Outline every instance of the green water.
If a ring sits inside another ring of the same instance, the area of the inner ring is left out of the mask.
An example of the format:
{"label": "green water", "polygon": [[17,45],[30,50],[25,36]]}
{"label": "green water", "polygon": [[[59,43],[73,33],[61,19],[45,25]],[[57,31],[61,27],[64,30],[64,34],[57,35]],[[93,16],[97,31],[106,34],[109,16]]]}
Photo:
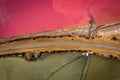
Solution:
{"label": "green water", "polygon": [[[83,76],[85,76],[84,80],[120,80],[120,61],[110,60],[103,58],[95,56],[93,56],[89,57],[88,62],[89,65],[85,65],[86,69],[85,71],[83,70],[87,58],[86,57],[78,58],[80,55],[81,54],[55,54],[51,55],[43,56],[41,58],[35,61],[30,62],[25,60],[21,58],[14,58],[16,57],[10,58],[4,58],[0,59],[0,80],[80,80],[81,78],[82,72],[83,74]],[[84,74],[83,72],[84,71]]]}
{"label": "green water", "polygon": [[120,61],[109,59],[104,58],[95,56],[92,56],[91,60],[89,64],[88,73],[87,71],[86,79],[84,80],[120,80]]}

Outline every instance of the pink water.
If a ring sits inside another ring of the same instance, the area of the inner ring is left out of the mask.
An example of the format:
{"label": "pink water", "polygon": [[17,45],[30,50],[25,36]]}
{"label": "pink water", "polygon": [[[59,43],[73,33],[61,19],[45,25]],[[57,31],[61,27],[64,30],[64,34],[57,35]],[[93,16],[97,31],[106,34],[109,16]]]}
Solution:
{"label": "pink water", "polygon": [[0,0],[0,37],[4,38],[21,35],[24,35],[32,33],[42,32],[46,31],[55,30],[63,28],[67,28],[76,26],[81,25],[87,25],[89,20],[88,13],[88,9],[90,9],[90,11],[93,15],[95,18],[96,23],[97,25],[102,24],[115,22],[119,22],[120,20],[120,4],[119,6],[120,0]]}

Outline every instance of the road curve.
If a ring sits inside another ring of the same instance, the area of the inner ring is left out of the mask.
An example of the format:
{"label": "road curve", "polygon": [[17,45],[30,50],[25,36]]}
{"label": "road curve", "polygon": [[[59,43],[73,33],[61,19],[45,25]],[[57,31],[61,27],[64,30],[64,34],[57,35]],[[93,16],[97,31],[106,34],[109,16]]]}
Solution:
{"label": "road curve", "polygon": [[82,46],[91,47],[104,49],[108,49],[113,50],[120,51],[120,46],[107,44],[102,44],[98,43],[100,44],[96,43],[87,42],[73,41],[48,41],[44,42],[38,42],[26,44],[15,45],[6,47],[2,47],[0,48],[0,52],[2,52],[11,50],[15,50],[18,49],[16,50],[21,49],[35,48],[42,47],[51,47],[54,46],[52,47],[57,46]]}

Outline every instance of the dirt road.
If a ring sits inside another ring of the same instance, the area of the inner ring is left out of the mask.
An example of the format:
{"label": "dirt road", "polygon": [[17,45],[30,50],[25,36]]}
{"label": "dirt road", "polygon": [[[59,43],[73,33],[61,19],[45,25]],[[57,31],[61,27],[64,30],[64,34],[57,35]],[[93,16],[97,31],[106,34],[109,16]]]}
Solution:
{"label": "dirt road", "polygon": [[43,42],[41,43],[42,42],[38,42],[26,44],[15,45],[6,47],[2,47],[0,48],[0,52],[5,51],[11,50],[22,49],[34,48],[43,47],[47,47],[62,46],[83,46],[96,48],[107,49],[113,50],[120,51],[120,46],[108,44],[103,44],[97,43],[87,42],[73,41],[47,41]]}

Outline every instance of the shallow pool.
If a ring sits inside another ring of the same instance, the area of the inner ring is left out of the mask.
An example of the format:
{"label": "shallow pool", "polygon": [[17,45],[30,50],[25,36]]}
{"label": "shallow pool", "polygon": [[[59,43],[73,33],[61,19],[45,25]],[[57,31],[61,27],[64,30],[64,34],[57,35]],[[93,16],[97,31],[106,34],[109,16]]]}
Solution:
{"label": "shallow pool", "polygon": [[1,58],[0,61],[0,80],[120,80],[120,61],[113,60],[100,57],[97,56],[81,57],[81,55],[77,53],[75,54],[66,53],[64,54],[55,54],[42,56],[41,58],[35,61],[28,61],[24,60],[26,59],[13,57],[9,58]]}

